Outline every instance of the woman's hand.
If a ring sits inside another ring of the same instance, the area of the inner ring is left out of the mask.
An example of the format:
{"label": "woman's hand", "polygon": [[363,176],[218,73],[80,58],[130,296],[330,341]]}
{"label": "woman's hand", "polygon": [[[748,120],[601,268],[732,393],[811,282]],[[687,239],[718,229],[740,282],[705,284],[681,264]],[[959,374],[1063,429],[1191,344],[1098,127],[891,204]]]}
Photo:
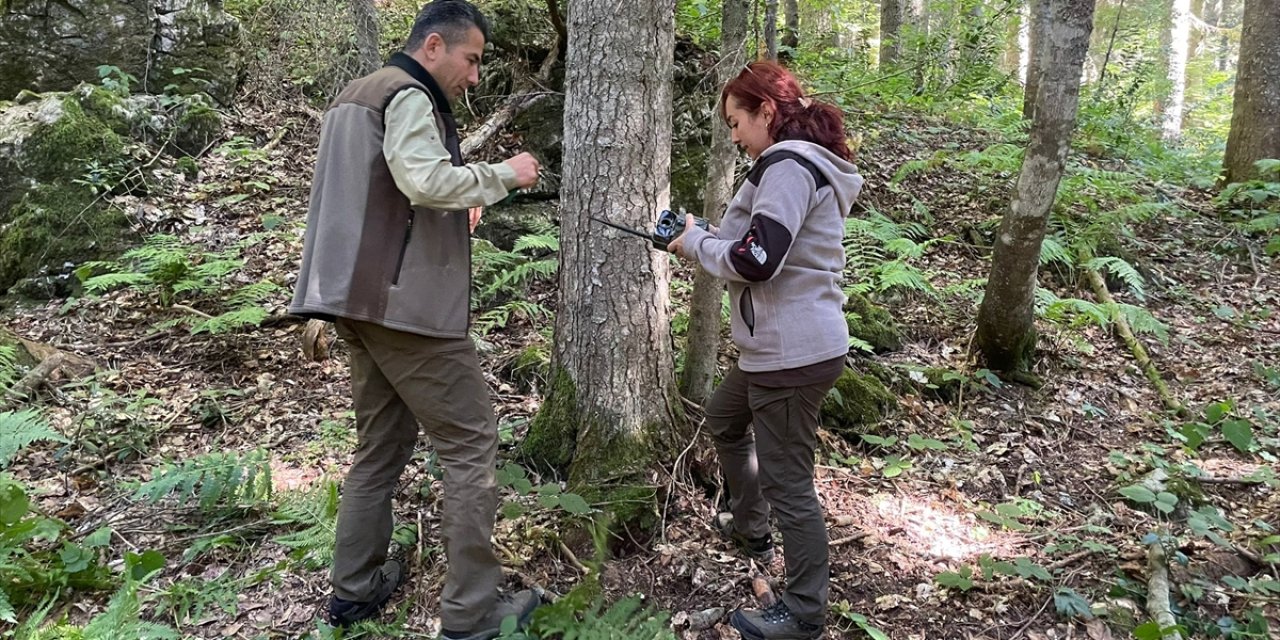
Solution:
{"label": "woman's hand", "polygon": [[679,257],[687,259],[689,257],[685,252],[684,241],[690,229],[695,226],[695,216],[691,214],[686,214],[685,225],[684,230],[681,235],[671,241],[668,245],[668,250]]}
{"label": "woman's hand", "polygon": [[483,207],[473,207],[469,209],[469,231],[473,234],[483,215]]}

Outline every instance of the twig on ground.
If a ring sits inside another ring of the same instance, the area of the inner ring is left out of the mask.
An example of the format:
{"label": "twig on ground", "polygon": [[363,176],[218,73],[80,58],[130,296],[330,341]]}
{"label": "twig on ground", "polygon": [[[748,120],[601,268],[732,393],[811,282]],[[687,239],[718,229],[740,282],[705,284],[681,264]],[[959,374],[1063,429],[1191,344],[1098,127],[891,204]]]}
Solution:
{"label": "twig on ground", "polygon": [[1039,610],[1023,623],[1020,627],[1010,638],[1010,640],[1016,640],[1022,636],[1035,621],[1035,620],[1039,618],[1053,600],[1053,596],[1049,596]]}
{"label": "twig on ground", "polygon": [[[1159,626],[1162,631],[1177,626],[1177,619],[1171,611],[1169,575],[1163,545],[1158,542],[1148,546],[1148,591],[1146,605],[1148,613]],[[1172,640],[1182,640],[1182,635],[1175,630],[1161,636]]]}

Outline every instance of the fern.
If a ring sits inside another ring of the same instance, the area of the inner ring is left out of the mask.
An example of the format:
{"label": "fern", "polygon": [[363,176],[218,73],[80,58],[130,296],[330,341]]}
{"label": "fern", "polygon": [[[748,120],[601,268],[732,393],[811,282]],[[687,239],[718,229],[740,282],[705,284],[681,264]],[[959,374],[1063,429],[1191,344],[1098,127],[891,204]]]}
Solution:
{"label": "fern", "polygon": [[0,389],[8,389],[19,377],[19,373],[18,352],[16,347],[12,346],[0,345]]}
{"label": "fern", "polygon": [[4,590],[0,588],[0,621],[6,622],[12,624],[17,624],[16,612]]}
{"label": "fern", "polygon": [[125,287],[136,287],[153,284],[151,278],[145,274],[134,272],[124,272],[122,273],[107,273],[91,277],[83,282],[84,290],[91,294],[98,294]]}
{"label": "fern", "polygon": [[257,326],[270,316],[270,312],[262,307],[247,307],[227,312],[211,318],[205,319],[194,324],[191,329],[192,334],[204,333],[217,334],[226,333],[239,328]]}
{"label": "fern", "polygon": [[124,638],[143,640],[180,640],[182,636],[170,627],[140,620],[141,603],[138,597],[136,583],[130,583],[123,586],[112,598],[106,610],[92,619],[84,628],[82,635],[83,640],[116,640]]}
{"label": "fern", "polygon": [[901,260],[894,260],[883,264],[873,272],[878,282],[876,290],[883,292],[895,289],[933,293],[933,289],[922,273],[915,267]]}
{"label": "fern", "polygon": [[1145,299],[1145,280],[1132,265],[1119,257],[1098,257],[1087,262],[1085,267],[1098,271],[1107,271],[1122,280],[1139,300]]}
{"label": "fern", "polygon": [[522,318],[527,320],[540,317],[550,317],[552,313],[539,303],[523,300],[515,300],[484,312],[478,316],[473,324],[474,333],[481,337],[486,336],[496,328],[505,328],[512,317]]}
{"label": "fern", "polygon": [[1074,262],[1066,247],[1063,243],[1061,237],[1056,235],[1047,235],[1042,242],[1039,261],[1042,266],[1055,263],[1071,266]]}
{"label": "fern", "polygon": [[[572,612],[551,610],[538,617],[536,631],[540,637],[550,637],[558,633],[563,640],[675,640],[675,636],[667,623],[667,614],[656,613],[649,607],[643,607],[641,596],[631,596],[622,599],[602,611],[603,607],[599,604],[581,614],[581,621]],[[553,612],[558,615],[546,615]]]}
{"label": "fern", "polygon": [[1168,326],[1161,322],[1148,310],[1142,307],[1121,303],[1112,306],[1110,310],[1113,318],[1124,317],[1135,334],[1149,334],[1153,335],[1164,344],[1168,344]]}
{"label": "fern", "polygon": [[200,510],[208,512],[220,506],[230,506],[242,502],[257,503],[270,499],[272,487],[269,459],[265,451],[258,450],[243,455],[238,452],[212,452],[178,464],[167,463],[154,472],[152,479],[140,486],[134,497],[154,504],[174,493],[181,502],[197,496]]}
{"label": "fern", "polygon": [[270,281],[264,280],[240,288],[227,299],[227,304],[232,307],[242,307],[261,303],[275,293],[283,291],[282,287]]}
{"label": "fern", "polygon": [[45,441],[68,442],[65,438],[51,428],[47,424],[36,410],[29,409],[17,412],[0,412],[0,468],[6,467],[17,453],[30,444],[37,441]]}
{"label": "fern", "polygon": [[309,568],[318,568],[326,566],[332,562],[336,536],[336,524],[339,502],[338,485],[334,480],[327,480],[323,485],[309,492],[292,495],[282,503],[273,516],[273,524],[298,527],[297,531],[275,537],[275,542],[293,550],[292,556]]}

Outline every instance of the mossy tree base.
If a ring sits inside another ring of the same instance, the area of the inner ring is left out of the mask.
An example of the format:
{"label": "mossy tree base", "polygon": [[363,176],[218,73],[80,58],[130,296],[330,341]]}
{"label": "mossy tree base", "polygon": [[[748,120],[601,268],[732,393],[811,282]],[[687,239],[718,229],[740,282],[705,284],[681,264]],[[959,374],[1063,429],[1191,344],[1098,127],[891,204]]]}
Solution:
{"label": "mossy tree base", "polygon": [[[654,484],[651,471],[667,461],[673,448],[664,434],[671,430],[667,425],[652,424],[636,429],[611,428],[606,416],[582,409],[577,386],[565,369],[556,367],[547,396],[517,452],[519,458],[539,471],[567,479],[567,490],[578,494],[603,513],[602,519],[615,531],[626,531],[629,535],[614,538],[643,540],[659,525],[660,488]],[[680,408],[679,402],[669,402],[668,406]],[[683,419],[682,410],[678,409],[677,419]]]}

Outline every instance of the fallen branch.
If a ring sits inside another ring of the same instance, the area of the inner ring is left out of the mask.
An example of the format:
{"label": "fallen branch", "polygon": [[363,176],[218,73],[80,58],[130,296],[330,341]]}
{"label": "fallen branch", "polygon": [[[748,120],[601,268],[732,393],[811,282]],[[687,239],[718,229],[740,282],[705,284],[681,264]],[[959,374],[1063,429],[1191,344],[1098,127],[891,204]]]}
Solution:
{"label": "fallen branch", "polygon": [[[1156,368],[1146,350],[1133,333],[1128,321],[1118,313],[1114,319],[1117,333],[1129,348],[1138,365],[1155,389],[1165,407],[1184,418],[1189,417],[1188,411],[1174,396]],[[1104,304],[1115,305],[1115,300],[1110,294],[1103,279],[1096,270],[1085,267],[1084,272],[1090,283],[1095,294]]]}
{"label": "fallen branch", "polygon": [[46,358],[30,370],[7,391],[6,405],[13,404],[24,401],[59,368],[63,365],[66,359],[65,353],[56,353]]}
{"label": "fallen branch", "polygon": [[1163,639],[1174,640],[1182,640],[1181,634],[1174,630],[1168,632],[1164,630],[1173,628],[1177,626],[1177,620],[1171,611],[1169,578],[1165,554],[1162,544],[1158,542],[1148,547],[1148,589],[1146,605],[1148,612],[1161,630]]}
{"label": "fallen branch", "polygon": [[466,157],[484,145],[489,139],[523,112],[551,93],[534,91],[535,84],[546,82],[559,58],[560,40],[556,38],[534,81],[525,81],[515,88],[507,102],[490,115],[488,119],[465,138],[460,145],[461,154]]}

